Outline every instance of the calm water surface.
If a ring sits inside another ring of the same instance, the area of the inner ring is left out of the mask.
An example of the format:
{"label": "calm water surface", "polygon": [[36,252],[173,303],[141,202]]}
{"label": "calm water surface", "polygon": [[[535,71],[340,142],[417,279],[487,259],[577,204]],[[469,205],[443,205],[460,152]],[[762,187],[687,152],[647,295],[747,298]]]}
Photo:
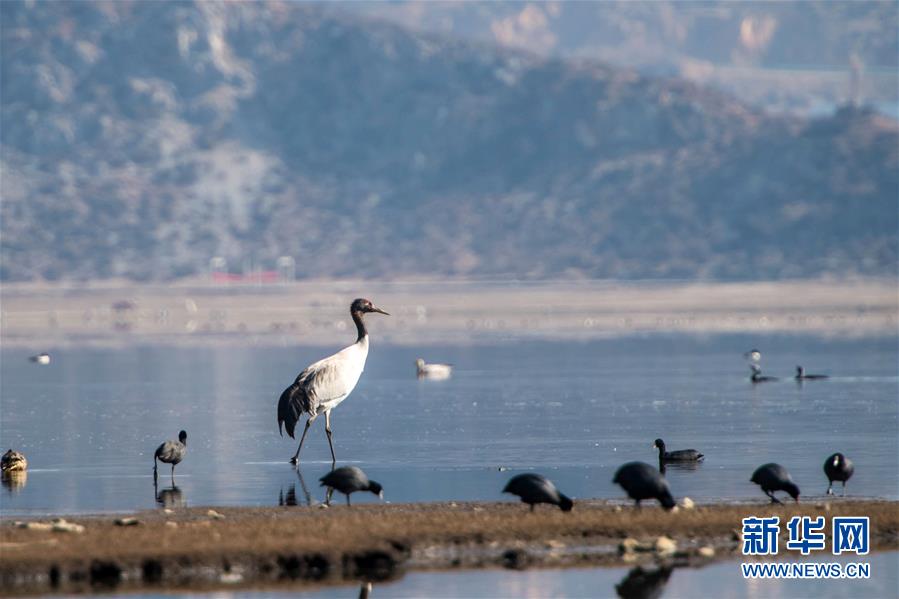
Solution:
{"label": "calm water surface", "polygon": [[[478,599],[525,598],[579,598],[632,597],[677,599],[715,597],[721,599],[821,599],[851,597],[855,599],[883,599],[896,597],[899,590],[899,552],[871,554],[862,560],[870,565],[871,578],[854,580],[744,580],[738,562],[724,562],[698,569],[677,569],[635,579],[629,568],[566,569],[562,570],[538,569],[523,571],[491,570],[437,572],[412,572],[395,582],[375,584],[370,595],[371,599],[388,598],[455,598]],[[256,599],[278,599],[298,596],[307,599],[355,599],[359,593],[359,587],[344,586],[328,588],[312,592],[262,592],[216,593],[221,597],[241,597]],[[819,561],[859,562],[861,558],[832,560],[832,556]],[[148,594],[137,596],[146,599],[166,596]],[[204,596],[185,593],[185,597]]]}
{"label": "calm water surface", "polygon": [[[338,462],[359,465],[384,485],[387,501],[495,500],[508,477],[525,470],[542,471],[573,497],[623,498],[622,492],[610,482],[618,465],[630,460],[655,461],[651,441],[663,436],[670,449],[693,447],[707,454],[698,470],[668,470],[673,494],[700,500],[764,498],[748,480],[755,466],[774,460],[789,468],[806,497],[821,496],[827,487],[821,464],[831,452],[842,451],[857,463],[848,493],[855,496],[899,498],[897,340],[839,341],[794,337],[647,337],[585,343],[512,342],[496,346],[388,347],[374,341],[367,368],[355,392],[334,411],[332,421]],[[331,466],[323,419],[310,430],[299,475],[287,462],[297,442],[277,434],[277,397],[302,367],[338,348],[197,348],[137,347],[128,349],[54,351],[51,366],[31,365],[25,351],[3,350],[0,354],[0,445],[23,450],[31,464],[25,486],[0,489],[0,515],[142,510],[167,502],[183,505],[276,505],[324,498],[317,481]],[[175,489],[165,474],[157,491],[152,482],[152,452],[161,441],[175,437],[181,427],[189,432],[189,455],[177,469]],[[417,381],[412,363],[417,356],[455,364],[454,377],[447,381]],[[784,377],[780,382],[752,386],[742,353],[755,345],[762,349],[764,373]],[[791,379],[796,363],[833,377],[799,386]]]}

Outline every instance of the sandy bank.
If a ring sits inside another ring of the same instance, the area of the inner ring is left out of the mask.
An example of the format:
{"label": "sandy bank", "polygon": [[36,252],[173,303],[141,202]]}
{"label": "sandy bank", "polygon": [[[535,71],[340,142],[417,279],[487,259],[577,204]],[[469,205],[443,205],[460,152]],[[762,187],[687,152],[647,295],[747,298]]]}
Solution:
{"label": "sandy bank", "polygon": [[[364,580],[387,580],[401,575],[405,569],[603,565],[617,565],[659,561],[691,565],[738,556],[741,518],[775,513],[785,519],[797,514],[871,516],[872,546],[877,550],[899,549],[899,502],[836,499],[827,503],[774,506],[761,504],[702,506],[669,514],[653,506],[637,510],[600,501],[580,501],[569,514],[543,506],[531,515],[521,503],[451,503],[310,507],[184,509],[135,513],[136,524],[123,526],[115,522],[120,516],[75,517],[68,521],[84,527],[82,532],[59,532],[21,527],[8,518],[0,526],[0,580],[4,594],[37,592],[123,590],[150,587],[159,589],[281,585],[312,585]],[[620,552],[621,542],[629,537],[646,546],[646,551]],[[659,553],[654,547],[659,536],[672,538],[677,545]]]}

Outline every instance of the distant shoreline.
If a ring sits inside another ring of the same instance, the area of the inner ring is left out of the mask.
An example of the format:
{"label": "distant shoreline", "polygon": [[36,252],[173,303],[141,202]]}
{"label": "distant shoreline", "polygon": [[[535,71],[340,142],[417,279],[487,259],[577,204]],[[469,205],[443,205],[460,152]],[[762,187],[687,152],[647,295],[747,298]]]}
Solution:
{"label": "distant shoreline", "polygon": [[896,336],[899,329],[899,292],[896,279],[862,279],[760,282],[580,281],[522,282],[480,281],[304,281],[285,284],[215,284],[204,279],[164,285],[110,281],[82,286],[28,283],[4,284],[0,290],[2,344],[7,347],[118,346],[136,344],[183,345],[337,345],[351,335],[347,306],[355,296],[369,296],[393,315],[371,323],[371,330],[382,342],[400,345],[439,343],[481,344],[513,339],[586,340],[657,333],[692,334],[801,334],[828,337],[863,338]]}

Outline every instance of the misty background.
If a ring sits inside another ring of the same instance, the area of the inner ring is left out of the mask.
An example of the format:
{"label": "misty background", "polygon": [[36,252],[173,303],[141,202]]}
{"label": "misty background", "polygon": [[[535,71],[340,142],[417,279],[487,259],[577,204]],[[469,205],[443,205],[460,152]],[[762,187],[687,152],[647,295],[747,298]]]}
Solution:
{"label": "misty background", "polygon": [[0,2],[0,162],[2,281],[90,281],[114,278],[150,281],[283,270],[298,278],[659,279],[751,280],[855,275],[894,276],[899,255],[899,99],[897,95],[897,4],[893,2],[681,3],[558,3],[20,2]]}

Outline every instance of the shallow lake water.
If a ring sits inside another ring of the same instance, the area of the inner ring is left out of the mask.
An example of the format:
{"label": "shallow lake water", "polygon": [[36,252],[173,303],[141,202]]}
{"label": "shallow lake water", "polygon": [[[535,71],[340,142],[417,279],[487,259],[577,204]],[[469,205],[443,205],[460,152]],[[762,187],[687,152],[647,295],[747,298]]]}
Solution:
{"label": "shallow lake water", "polygon": [[[650,568],[640,576],[635,576],[630,568],[591,568],[512,570],[466,570],[443,572],[412,572],[397,581],[374,584],[369,598],[455,598],[478,599],[523,598],[595,598],[614,597],[667,598],[671,599],[713,597],[724,599],[822,599],[848,597],[856,599],[883,599],[896,597],[899,586],[899,553],[890,552],[849,559],[826,557],[814,559],[821,562],[866,563],[870,565],[870,579],[774,580],[743,579],[739,562],[723,562],[700,568],[680,568],[667,571]],[[305,599],[354,599],[359,596],[359,586],[343,586],[305,592],[218,592],[219,597],[240,597],[250,599],[279,599],[287,597],[301,597]],[[166,595],[122,595],[147,599]],[[184,597],[203,597],[203,595],[186,593]]]}
{"label": "shallow lake water", "polygon": [[[512,341],[489,346],[392,347],[373,342],[366,371],[353,394],[332,413],[337,462],[358,465],[384,485],[387,501],[497,500],[508,477],[523,471],[541,471],[572,497],[623,499],[623,492],[611,482],[616,467],[629,460],[657,461],[651,442],[661,436],[671,449],[696,448],[707,456],[696,470],[670,469],[667,474],[674,495],[699,501],[765,499],[749,478],[756,465],[775,460],[789,469],[806,498],[821,497],[828,485],[821,468],[826,456],[840,450],[857,464],[848,495],[899,498],[899,399],[896,338],[846,341],[806,337],[692,336],[650,336],[589,342]],[[0,360],[0,445],[25,452],[30,466],[25,486],[0,488],[0,514],[84,513],[152,508],[160,504],[265,506],[324,499],[317,480],[331,468],[323,417],[309,431],[299,475],[287,462],[297,442],[277,434],[277,397],[303,366],[338,349],[301,347],[134,347],[122,349],[57,349],[49,366],[28,363],[26,350],[2,349]],[[155,490],[152,475],[153,449],[183,428],[189,432],[189,455],[177,469],[174,489],[165,466]],[[417,381],[413,361],[417,357],[455,364],[454,377],[445,381]],[[751,385],[743,352],[756,346],[762,349],[764,373],[783,377],[779,382]],[[800,385],[791,379],[796,363],[832,378]],[[372,494],[357,501],[378,501]]]}

